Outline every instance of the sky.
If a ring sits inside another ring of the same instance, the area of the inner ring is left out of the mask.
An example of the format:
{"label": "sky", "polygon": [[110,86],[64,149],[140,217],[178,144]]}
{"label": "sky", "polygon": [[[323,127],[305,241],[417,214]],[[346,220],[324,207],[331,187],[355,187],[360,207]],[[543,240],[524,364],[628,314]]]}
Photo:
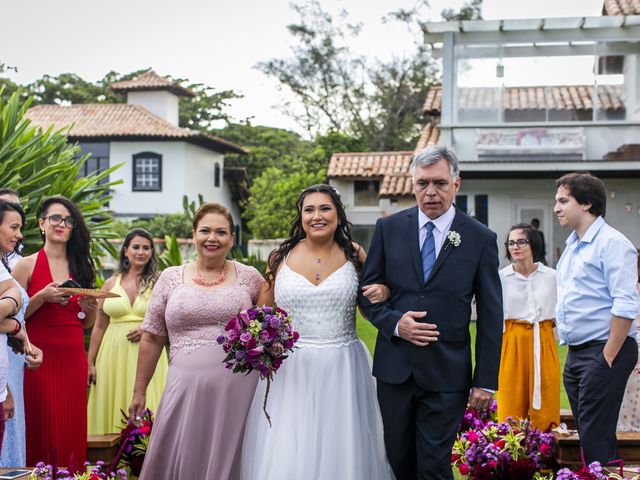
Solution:
{"label": "sky", "polygon": [[[244,95],[242,99],[234,100],[228,112],[237,119],[252,118],[252,123],[299,130],[293,121],[276,108],[291,96],[278,89],[278,83],[255,68],[258,62],[291,56],[290,37],[285,26],[298,20],[286,0],[183,0],[179,2],[166,0],[0,0],[0,10],[3,16],[0,49],[0,62],[17,67],[18,72],[10,71],[3,74],[18,83],[29,83],[45,74],[55,75],[66,72],[73,72],[88,80],[96,81],[112,70],[123,73],[150,67],[162,74],[206,84],[220,90],[232,89]],[[412,7],[416,0],[320,0],[322,7],[333,13],[347,10],[351,22],[362,22],[362,33],[350,47],[367,57],[384,59],[410,51],[412,43],[410,33],[401,25],[381,22],[382,16],[393,10]],[[603,0],[483,0],[484,19],[541,18],[571,16],[600,16]],[[441,10],[447,7],[460,8],[462,0],[431,0],[431,20],[438,21]]]}

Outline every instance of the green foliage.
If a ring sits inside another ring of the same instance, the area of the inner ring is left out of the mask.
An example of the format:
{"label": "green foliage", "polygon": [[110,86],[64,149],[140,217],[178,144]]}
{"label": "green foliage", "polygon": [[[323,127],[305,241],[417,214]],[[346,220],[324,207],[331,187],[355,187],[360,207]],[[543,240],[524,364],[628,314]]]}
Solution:
{"label": "green foliage", "polygon": [[225,166],[237,166],[246,168],[250,179],[255,179],[269,167],[287,168],[305,147],[305,142],[298,134],[282,129],[264,126],[253,126],[249,124],[232,123],[214,133],[226,139],[239,144],[250,151],[249,155],[225,154]]}
{"label": "green foliage", "polygon": [[[361,26],[348,23],[346,12],[338,20],[323,10],[318,0],[306,0],[304,4],[291,6],[299,14],[299,21],[287,27],[294,40],[291,58],[272,59],[256,66],[266,74],[276,79],[296,97],[296,103],[282,105],[283,110],[293,118],[312,136],[329,131],[340,131],[358,140],[366,150],[412,149],[419,136],[419,126],[422,122],[422,108],[429,86],[439,78],[436,65],[420,36],[416,35],[415,49],[404,57],[395,57],[388,61],[372,61],[354,53],[349,46],[353,38],[357,37]],[[404,12],[389,16],[391,20],[415,23],[415,12]]]}
{"label": "green foliage", "polygon": [[77,146],[69,145],[65,131],[55,131],[51,128],[45,132],[35,128],[24,116],[31,103],[30,98],[23,102],[21,92],[17,91],[10,96],[9,101],[4,100],[4,89],[0,86],[0,186],[18,190],[27,218],[23,232],[26,255],[32,253],[41,247],[41,239],[37,220],[38,209],[44,198],[54,195],[63,195],[75,202],[83,214],[92,234],[92,251],[96,259],[108,252],[115,254],[107,240],[116,236],[112,230],[112,216],[106,205],[110,198],[109,188],[121,182],[112,182],[100,185],[100,181],[109,175],[121,165],[114,166],[103,172],[86,176],[79,176],[87,157],[79,158],[80,150]]}
{"label": "green foliage", "polygon": [[264,276],[266,274],[267,260],[261,259],[259,255],[250,255],[247,257],[244,256],[240,248],[236,247],[230,250],[228,255],[228,259],[235,260],[248,266],[251,266],[255,268]]}
{"label": "green foliage", "polygon": [[158,257],[158,266],[161,271],[172,266],[179,266],[183,264],[183,259],[176,236],[175,234],[165,235],[165,249]]}
{"label": "green foliage", "polygon": [[446,21],[476,20],[481,20],[482,18],[481,12],[482,4],[482,0],[472,0],[464,4],[459,11],[449,8],[446,9],[441,12],[441,17]]}
{"label": "green foliage", "polygon": [[[32,96],[34,105],[43,104],[58,104],[107,103],[126,103],[126,96],[110,90],[109,86],[113,83],[120,81],[129,80],[149,69],[143,69],[126,74],[111,71],[95,83],[86,80],[74,73],[63,73],[56,76],[46,75],[30,84],[23,86],[20,93],[23,101]],[[207,131],[212,127],[212,123],[221,120],[228,122],[232,119],[224,111],[229,105],[229,101],[243,97],[232,90],[217,91],[209,86],[197,83],[190,83],[186,80],[178,79],[176,81],[192,91],[196,97],[180,97],[179,104],[179,126]],[[7,79],[0,78],[0,85],[5,85],[6,89],[4,95],[6,101],[12,93],[19,90],[19,86]]]}
{"label": "green foliage", "polygon": [[188,196],[186,195],[183,196],[183,205],[184,215],[187,219],[191,227],[193,223],[193,219],[198,208],[204,203],[204,199],[202,195],[198,193],[198,204],[194,201],[190,202]]}
{"label": "green foliage", "polygon": [[173,214],[168,214],[158,215],[148,219],[142,219],[132,222],[132,226],[146,228],[154,238],[163,238],[167,235],[174,235],[179,238],[191,238],[192,234],[192,226],[190,220],[182,213],[177,213]]}
{"label": "green foliage", "polygon": [[282,238],[288,235],[291,223],[296,213],[296,201],[302,190],[310,185],[324,181],[324,171],[316,172],[310,171],[302,166],[300,168],[289,171],[287,175],[282,169],[274,167],[269,168],[255,180],[251,188],[251,194],[245,208],[245,217],[250,230],[256,238]]}

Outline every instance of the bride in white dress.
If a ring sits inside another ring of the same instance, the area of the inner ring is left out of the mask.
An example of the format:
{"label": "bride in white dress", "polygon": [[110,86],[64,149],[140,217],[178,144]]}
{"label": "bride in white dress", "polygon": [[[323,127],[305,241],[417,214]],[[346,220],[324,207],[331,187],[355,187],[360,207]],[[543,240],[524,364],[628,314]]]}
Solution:
{"label": "bride in white dress", "polygon": [[[383,437],[383,428],[372,375],[370,354],[356,334],[356,305],[359,281],[358,275],[364,260],[364,250],[351,242],[350,227],[340,197],[335,189],[327,185],[315,185],[303,191],[298,201],[298,214],[293,223],[290,236],[270,257],[267,286],[258,303],[276,304],[288,312],[300,337],[295,351],[283,364],[271,384],[267,407],[273,426],[269,427],[262,408],[266,384],[259,382],[247,420],[242,457],[241,479],[250,480],[335,480],[381,480],[394,479],[386,458]],[[385,300],[389,290],[383,284],[366,287],[366,295],[373,301]]]}

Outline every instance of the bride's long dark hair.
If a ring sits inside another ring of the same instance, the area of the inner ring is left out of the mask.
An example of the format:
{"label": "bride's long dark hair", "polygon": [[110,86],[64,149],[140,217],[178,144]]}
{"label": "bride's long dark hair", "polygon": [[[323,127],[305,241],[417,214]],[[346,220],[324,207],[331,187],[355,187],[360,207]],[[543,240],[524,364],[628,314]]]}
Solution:
{"label": "bride's long dark hair", "polygon": [[292,249],[302,240],[307,237],[302,225],[302,207],[306,196],[312,193],[324,193],[330,196],[332,203],[336,209],[338,220],[338,224],[334,236],[334,240],[339,247],[344,251],[346,257],[355,267],[359,276],[363,266],[359,256],[358,251],[354,246],[351,233],[352,229],[352,225],[347,219],[345,209],[338,192],[334,187],[326,184],[316,184],[307,188],[302,192],[297,201],[297,212],[295,217],[292,222],[289,237],[275,250],[270,254],[268,264],[269,270],[266,277],[269,287],[274,283],[277,270],[281,263]]}

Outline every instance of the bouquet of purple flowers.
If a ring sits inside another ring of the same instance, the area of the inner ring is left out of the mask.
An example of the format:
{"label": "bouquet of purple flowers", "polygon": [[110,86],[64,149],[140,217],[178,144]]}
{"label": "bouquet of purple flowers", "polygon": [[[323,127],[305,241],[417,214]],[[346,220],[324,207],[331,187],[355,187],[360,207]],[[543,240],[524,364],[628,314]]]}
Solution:
{"label": "bouquet of purple flowers", "polygon": [[528,420],[523,420],[499,423],[489,420],[480,420],[476,423],[471,420],[472,426],[468,430],[460,432],[453,448],[452,457],[452,465],[457,468],[461,477],[465,479],[483,480],[487,479],[518,480],[529,480],[535,478],[540,478],[540,472],[550,471],[553,460],[554,447],[552,432],[542,432],[536,429],[532,428]]}
{"label": "bouquet of purple flowers", "polygon": [[294,331],[290,318],[285,310],[279,307],[263,306],[254,306],[235,315],[228,321],[225,327],[226,335],[220,335],[217,340],[227,354],[224,360],[226,367],[234,373],[248,373],[257,370],[261,379],[267,381],[267,385],[263,407],[264,412],[271,426],[270,417],[266,410],[267,401],[271,381],[275,373],[294,348],[295,343],[299,337],[298,332]]}

